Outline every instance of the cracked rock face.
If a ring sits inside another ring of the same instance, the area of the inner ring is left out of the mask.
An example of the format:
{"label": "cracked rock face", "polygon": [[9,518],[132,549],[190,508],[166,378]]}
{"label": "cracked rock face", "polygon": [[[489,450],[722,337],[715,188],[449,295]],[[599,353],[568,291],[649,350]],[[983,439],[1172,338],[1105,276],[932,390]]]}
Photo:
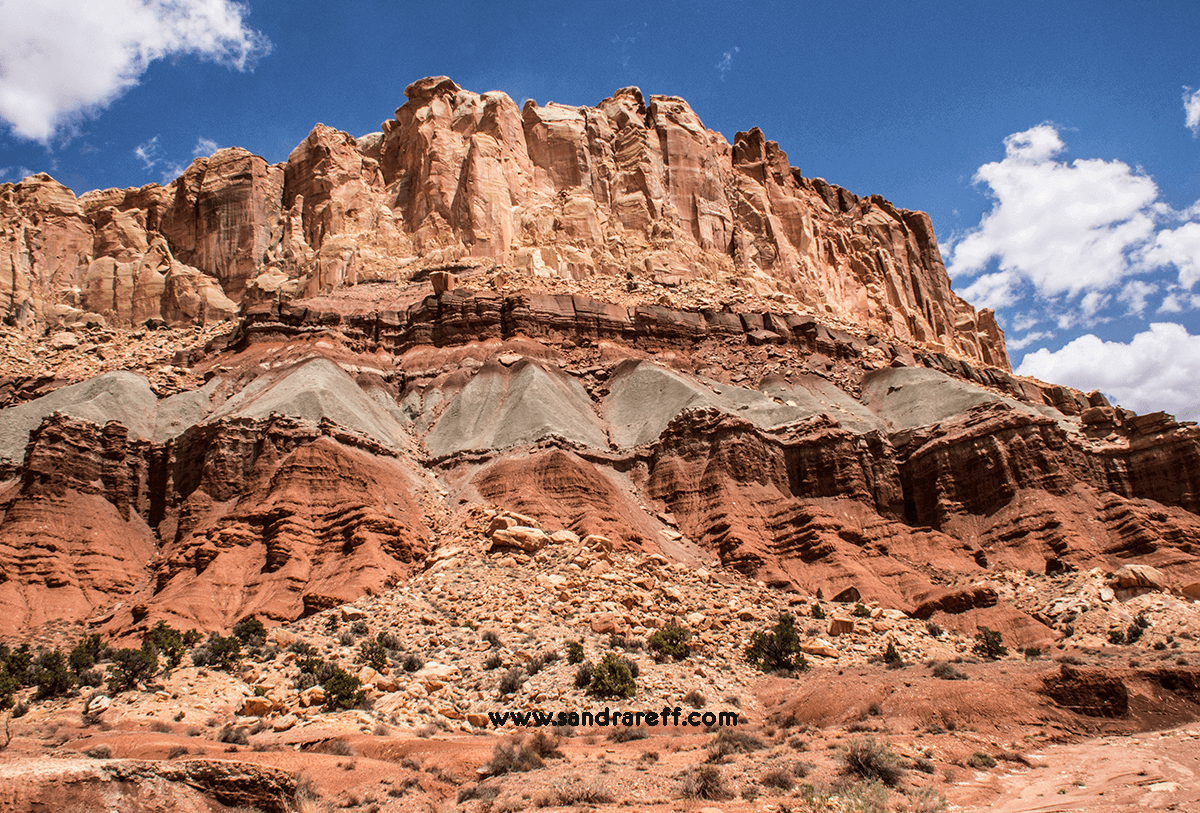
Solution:
{"label": "cracked rock face", "polygon": [[825,316],[873,334],[988,367],[1009,368],[1002,335],[989,311],[976,311],[952,292],[927,215],[897,208],[877,195],[863,198],[789,167],[787,155],[756,128],[737,134],[732,145],[703,125],[684,100],[625,88],[591,108],[528,102],[522,110],[503,92],[473,93],[442,76],[417,81],[406,90],[408,100],[378,132],[358,138],[319,124],[280,165],[233,147],[196,160],[171,185],[89,192],[80,198],[45,174],[0,187],[0,314],[25,327],[76,323],[99,317],[124,326],[156,318],[175,324],[220,322],[252,303],[284,302],[366,282],[403,282],[438,264],[457,263],[570,286],[601,278],[642,285],[641,301],[653,302],[655,287],[671,289],[706,282]]}

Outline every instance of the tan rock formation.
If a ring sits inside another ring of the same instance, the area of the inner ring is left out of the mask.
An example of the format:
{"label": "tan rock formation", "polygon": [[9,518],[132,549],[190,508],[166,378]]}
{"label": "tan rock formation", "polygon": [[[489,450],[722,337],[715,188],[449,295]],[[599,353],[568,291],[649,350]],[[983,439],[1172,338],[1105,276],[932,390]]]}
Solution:
{"label": "tan rock formation", "polygon": [[172,323],[226,319],[242,303],[283,302],[362,283],[404,281],[439,263],[486,263],[535,280],[577,282],[599,277],[627,279],[641,301],[653,301],[658,291],[705,282],[728,287],[880,337],[982,366],[1009,369],[1001,333],[989,311],[977,312],[952,292],[927,215],[895,208],[878,196],[862,198],[791,168],[785,153],[756,128],[737,135],[732,145],[703,125],[684,100],[624,88],[592,108],[528,102],[522,110],[503,92],[471,93],[443,76],[410,84],[406,102],[380,132],[358,138],[319,124],[280,166],[234,147],[197,160],[170,186],[87,193],[80,201],[46,175],[0,187],[0,222],[11,272],[0,289],[4,312],[23,324],[70,319],[90,310],[125,324],[158,317]]}

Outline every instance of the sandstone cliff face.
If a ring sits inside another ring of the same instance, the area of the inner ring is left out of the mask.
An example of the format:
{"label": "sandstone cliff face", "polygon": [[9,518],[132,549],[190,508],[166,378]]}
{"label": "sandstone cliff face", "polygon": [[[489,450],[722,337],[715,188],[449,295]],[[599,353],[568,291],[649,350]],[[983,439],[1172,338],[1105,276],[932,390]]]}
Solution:
{"label": "sandstone cliff face", "polygon": [[404,282],[442,263],[499,270],[545,285],[625,278],[647,303],[661,291],[708,283],[780,302],[782,311],[800,311],[900,343],[1007,371],[1003,337],[989,311],[977,312],[952,292],[927,215],[895,208],[880,197],[861,198],[790,167],[786,155],[757,129],[737,134],[732,145],[703,125],[684,100],[624,88],[592,108],[528,102],[522,110],[503,92],[471,93],[442,76],[411,84],[407,101],[379,132],[358,139],[319,124],[280,166],[233,147],[197,160],[170,186],[91,192],[79,199],[45,175],[0,187],[0,225],[6,237],[0,293],[5,315],[23,324],[70,322],[92,312],[126,325],[154,318],[173,323],[220,321],[247,304],[288,301],[370,281]]}

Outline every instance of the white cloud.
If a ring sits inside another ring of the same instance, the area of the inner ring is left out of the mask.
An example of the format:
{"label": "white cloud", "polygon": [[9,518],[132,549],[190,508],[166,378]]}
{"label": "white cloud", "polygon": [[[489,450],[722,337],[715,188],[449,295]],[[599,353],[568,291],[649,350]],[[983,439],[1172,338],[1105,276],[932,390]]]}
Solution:
{"label": "white cloud", "polygon": [[1158,285],[1139,280],[1130,280],[1123,288],[1117,298],[1128,305],[1128,314],[1142,316],[1148,305],[1148,296],[1158,291]]}
{"label": "white cloud", "polygon": [[1157,311],[1158,314],[1169,313],[1179,313],[1189,310],[1200,310],[1200,294],[1193,294],[1189,295],[1173,292],[1165,296],[1163,301]]}
{"label": "white cloud", "polygon": [[89,0],[6,0],[0,3],[0,30],[4,31],[4,47],[0,54],[0,118],[8,122],[17,137],[48,143],[56,133],[81,117],[96,113],[137,83],[152,61],[172,55],[192,55],[240,70],[248,69],[256,58],[269,52],[270,43],[262,34],[245,27],[246,8],[233,0]]}
{"label": "white cloud", "polygon": [[1013,303],[1019,282],[1028,281],[1042,297],[1073,296],[1108,289],[1126,277],[1144,270],[1130,261],[1129,254],[1154,238],[1158,191],[1154,181],[1119,161],[1080,159],[1069,163],[1056,159],[1066,148],[1053,124],[1043,124],[1005,138],[1006,158],[980,167],[973,182],[987,186],[995,203],[976,229],[954,243],[949,270],[952,275],[969,277],[982,271],[996,258],[999,270],[980,277],[962,293],[967,299],[992,308]]}
{"label": "white cloud", "polygon": [[1064,384],[1086,391],[1098,389],[1114,397],[1119,404],[1142,414],[1162,410],[1186,420],[1200,420],[1200,391],[1194,383],[1200,379],[1200,336],[1191,336],[1182,325],[1174,323],[1152,323],[1147,331],[1136,334],[1129,343],[1103,341],[1093,334],[1082,335],[1054,353],[1045,348],[1026,355],[1017,370],[1018,374],[1034,376],[1043,380]]}
{"label": "white cloud", "polygon": [[724,52],[721,59],[715,66],[719,74],[721,80],[724,80],[732,68],[733,57],[741,50],[735,46],[730,51]]}
{"label": "white cloud", "polygon": [[1019,338],[1010,340],[1006,338],[1006,346],[1009,351],[1020,351],[1034,343],[1052,337],[1053,333],[1046,331],[1035,331]]}
{"label": "white cloud", "polygon": [[158,135],[156,135],[136,147],[134,153],[139,160],[143,162],[144,166],[147,171],[151,170],[157,164],[161,158],[161,152],[158,143]]}
{"label": "white cloud", "polygon": [[7,182],[11,182],[16,183],[35,172],[24,166],[0,167],[0,183]]}
{"label": "white cloud", "polygon": [[1144,253],[1144,260],[1148,265],[1155,266],[1175,265],[1179,273],[1179,284],[1189,290],[1200,280],[1200,223],[1190,222],[1172,230],[1164,230],[1158,233],[1153,243]]}
{"label": "white cloud", "polygon": [[213,140],[205,137],[199,137],[192,153],[192,157],[206,157],[211,155],[221,147]]}
{"label": "white cloud", "polygon": [[1188,87],[1184,87],[1183,101],[1186,115],[1185,126],[1192,131],[1193,137],[1200,136],[1200,89],[1193,91]]}

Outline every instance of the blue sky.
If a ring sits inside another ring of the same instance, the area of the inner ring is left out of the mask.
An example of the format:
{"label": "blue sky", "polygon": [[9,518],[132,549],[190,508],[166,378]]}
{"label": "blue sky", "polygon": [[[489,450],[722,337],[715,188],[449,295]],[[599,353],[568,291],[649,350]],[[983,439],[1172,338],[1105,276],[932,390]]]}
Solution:
{"label": "blue sky", "polygon": [[707,125],[727,136],[759,125],[805,174],[930,213],[957,289],[976,305],[994,305],[1007,332],[1014,367],[1042,378],[1105,392],[1139,413],[1162,409],[1200,419],[1200,96],[1200,4],[1193,2],[964,2],[583,3],[461,2],[424,3],[192,0],[0,0],[0,30],[6,31],[0,70],[0,182],[45,170],[77,191],[171,179],[196,155],[234,144],[280,162],[318,121],[359,135],[376,129],[404,100],[403,87],[422,76],[446,74],[471,91],[505,90],[517,101],[594,104],[623,85],[686,98]]}

